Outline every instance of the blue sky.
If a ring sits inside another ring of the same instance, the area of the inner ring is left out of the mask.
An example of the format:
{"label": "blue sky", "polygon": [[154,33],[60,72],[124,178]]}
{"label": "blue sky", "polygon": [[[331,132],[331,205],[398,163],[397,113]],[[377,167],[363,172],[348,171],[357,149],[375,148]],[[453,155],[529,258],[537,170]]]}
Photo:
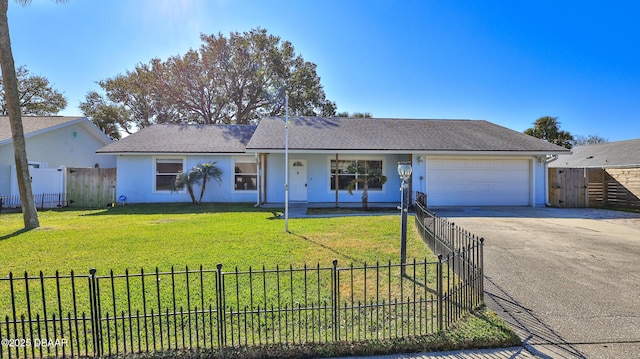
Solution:
{"label": "blue sky", "polygon": [[376,117],[409,118],[484,119],[518,131],[527,129],[540,116],[557,116],[563,129],[575,135],[598,135],[614,141],[640,137],[640,20],[640,1],[599,2],[593,1],[493,1],[289,0],[70,0],[64,5],[51,0],[35,0],[26,8],[10,0],[9,19],[15,65],[26,65],[32,73],[45,76],[69,99],[69,105],[62,115],[81,115],[77,106],[89,90],[100,90],[96,82],[124,72],[155,57],[166,58],[200,46],[199,35],[247,31],[258,26],[292,43],[298,53],[315,64],[328,98],[337,103],[338,111],[370,112]]}

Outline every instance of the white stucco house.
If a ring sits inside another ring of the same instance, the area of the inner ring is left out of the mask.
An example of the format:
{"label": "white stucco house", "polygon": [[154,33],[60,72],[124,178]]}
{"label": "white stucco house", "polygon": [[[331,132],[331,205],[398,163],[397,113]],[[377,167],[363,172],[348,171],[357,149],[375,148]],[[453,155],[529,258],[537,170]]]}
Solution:
{"label": "white stucco house", "polygon": [[547,157],[570,152],[563,148],[515,131],[482,120],[437,120],[292,117],[289,123],[289,163],[285,164],[285,120],[281,117],[268,117],[261,120],[258,126],[226,125],[156,125],[145,128],[137,133],[99,149],[98,154],[117,155],[117,196],[124,195],[129,202],[161,202],[190,201],[188,194],[171,192],[168,185],[179,171],[187,170],[200,162],[216,161],[223,173],[222,183],[208,187],[204,202],[254,202],[258,204],[276,204],[285,202],[285,166],[289,166],[289,201],[294,202],[323,203],[359,203],[361,192],[358,188],[352,196],[347,193],[346,186],[357,175],[346,171],[353,161],[366,161],[369,168],[378,167],[389,178],[385,184],[372,184],[369,189],[369,203],[398,203],[401,182],[397,172],[398,161],[411,161],[413,168],[410,190],[427,193],[429,206],[544,206],[547,202]]}
{"label": "white stucco house", "polygon": [[[32,184],[34,194],[57,192],[64,192],[64,174],[57,170],[63,167],[100,167],[111,168],[116,166],[115,156],[96,155],[96,150],[105,146],[113,141],[85,117],[51,116],[23,116],[22,119],[26,143],[27,156],[31,170]],[[0,196],[19,196],[15,169],[15,164],[12,134],[8,116],[0,116]]]}

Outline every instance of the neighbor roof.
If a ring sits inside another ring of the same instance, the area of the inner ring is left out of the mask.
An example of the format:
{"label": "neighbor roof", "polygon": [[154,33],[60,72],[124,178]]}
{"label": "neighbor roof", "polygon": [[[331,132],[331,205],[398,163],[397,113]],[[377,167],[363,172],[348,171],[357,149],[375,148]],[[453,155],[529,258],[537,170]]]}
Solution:
{"label": "neighbor roof", "polygon": [[[83,117],[61,116],[22,116],[22,121],[24,133],[26,137],[42,132],[43,132],[85,120]],[[0,116],[0,143],[12,141],[12,134],[9,117],[7,116]]]}
{"label": "neighbor roof", "polygon": [[112,143],[98,150],[97,153],[107,153],[111,154],[124,153],[245,153],[245,147],[257,127],[250,125],[176,125],[161,124],[146,127],[135,133]]}
{"label": "neighbor roof", "polygon": [[587,145],[574,147],[571,155],[562,155],[555,161],[549,164],[550,167],[596,167],[600,168],[615,167],[640,167],[640,139],[629,140],[605,143]]}
{"label": "neighbor roof", "polygon": [[[569,150],[522,133],[482,120],[441,120],[397,119],[343,118],[294,117],[289,121],[289,150],[335,150],[440,151],[444,152],[469,151],[559,153],[569,152]],[[285,119],[281,117],[269,117],[261,120],[252,138],[247,145],[247,150],[263,151],[284,149],[285,133]]]}

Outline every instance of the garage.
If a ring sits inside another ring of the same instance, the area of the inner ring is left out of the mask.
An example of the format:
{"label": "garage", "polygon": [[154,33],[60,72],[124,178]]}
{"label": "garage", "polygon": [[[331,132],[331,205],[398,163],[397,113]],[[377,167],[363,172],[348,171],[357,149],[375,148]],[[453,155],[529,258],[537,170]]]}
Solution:
{"label": "garage", "polygon": [[530,206],[531,188],[530,160],[526,159],[432,159],[427,161],[427,184],[428,206]]}

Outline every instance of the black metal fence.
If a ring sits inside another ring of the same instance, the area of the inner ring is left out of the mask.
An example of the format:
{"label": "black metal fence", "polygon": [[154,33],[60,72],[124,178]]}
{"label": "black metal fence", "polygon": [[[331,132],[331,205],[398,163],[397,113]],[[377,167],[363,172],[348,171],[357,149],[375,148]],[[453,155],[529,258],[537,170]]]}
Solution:
{"label": "black metal fence", "polygon": [[[48,209],[59,208],[67,206],[67,202],[66,193],[55,193],[51,194],[34,194],[34,199],[35,205],[37,209]],[[0,196],[0,213],[4,209],[8,209],[21,208],[22,204],[20,196],[16,195],[17,196]]]}
{"label": "black metal fence", "polygon": [[442,300],[446,306],[443,310],[446,318],[442,321],[446,324],[451,323],[464,314],[484,303],[483,295],[484,291],[483,250],[484,238],[480,238],[439,216],[427,207],[427,195],[418,191],[415,203],[415,220],[416,226],[422,238],[434,253],[438,255],[440,262],[444,264],[445,272],[442,279],[448,281],[442,286],[447,291],[442,294]]}
{"label": "black metal fence", "polygon": [[220,348],[279,344],[325,343],[340,341],[353,342],[425,335],[442,331],[465,313],[482,304],[482,242],[434,215],[417,203],[416,223],[421,234],[439,256],[438,261],[418,260],[403,265],[406,275],[402,275],[401,265],[389,262],[339,267],[336,260],[329,266],[280,267],[224,271],[220,264],[214,269],[172,269],[167,272],[142,270],[117,274],[112,271],[103,275],[94,269],[82,274],[28,275],[9,275],[0,279],[0,358],[100,356],[179,349]]}

